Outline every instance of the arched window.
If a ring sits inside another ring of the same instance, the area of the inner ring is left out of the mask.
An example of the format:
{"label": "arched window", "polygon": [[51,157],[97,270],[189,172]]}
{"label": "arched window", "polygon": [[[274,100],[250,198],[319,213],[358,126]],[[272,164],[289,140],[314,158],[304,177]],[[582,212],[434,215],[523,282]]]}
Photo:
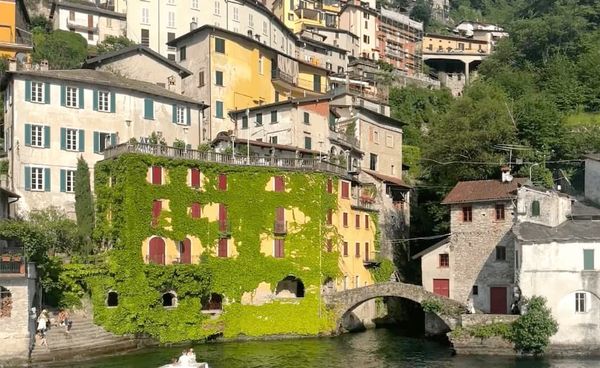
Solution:
{"label": "arched window", "polygon": [[12,305],[12,295],[10,291],[6,288],[2,286],[0,286],[0,318],[7,318],[11,317]]}
{"label": "arched window", "polygon": [[293,276],[288,276],[277,284],[276,292],[276,296],[282,298],[299,298],[304,297],[304,286],[301,280]]}
{"label": "arched window", "polygon": [[165,241],[159,237],[155,237],[150,240],[149,247],[149,254],[148,258],[150,263],[159,264],[165,264]]}
{"label": "arched window", "polygon": [[179,242],[180,262],[182,264],[191,264],[191,241],[189,238],[185,238],[185,239]]}
{"label": "arched window", "polygon": [[534,200],[531,205],[531,209],[532,217],[536,217],[540,216],[540,205],[539,201],[535,200]]}
{"label": "arched window", "polygon": [[210,296],[203,298],[201,304],[202,302],[202,308],[200,308],[204,311],[209,311],[222,310],[223,308],[222,309],[223,296],[219,294],[215,293],[211,293]]}
{"label": "arched window", "polygon": [[119,303],[118,297],[118,293],[114,291],[109,291],[107,295],[107,302],[106,300],[107,307],[117,307]]}
{"label": "arched window", "polygon": [[177,306],[177,298],[175,293],[171,291],[170,292],[164,293],[162,296],[162,306],[166,308],[173,308]]}

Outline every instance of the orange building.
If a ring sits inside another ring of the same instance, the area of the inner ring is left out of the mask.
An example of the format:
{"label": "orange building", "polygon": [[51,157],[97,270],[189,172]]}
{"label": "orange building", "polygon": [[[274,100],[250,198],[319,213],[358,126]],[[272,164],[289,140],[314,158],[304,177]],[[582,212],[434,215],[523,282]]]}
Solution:
{"label": "orange building", "polygon": [[23,0],[0,0],[0,57],[5,57],[14,58],[21,55],[26,56],[33,50],[31,34],[28,30],[30,22],[27,10]]}

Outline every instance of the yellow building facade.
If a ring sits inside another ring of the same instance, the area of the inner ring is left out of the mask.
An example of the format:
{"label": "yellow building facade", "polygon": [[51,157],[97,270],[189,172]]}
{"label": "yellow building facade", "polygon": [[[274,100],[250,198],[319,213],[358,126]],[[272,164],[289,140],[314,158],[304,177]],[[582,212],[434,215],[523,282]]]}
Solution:
{"label": "yellow building facade", "polygon": [[31,35],[29,32],[29,17],[23,0],[0,0],[0,57],[6,57],[13,58],[20,55],[27,56],[33,50]]}
{"label": "yellow building facade", "polygon": [[290,29],[295,33],[300,33],[305,26],[323,26],[337,28],[338,24],[338,14],[340,10],[340,5],[338,1],[326,0],[274,0],[272,7],[273,13]]}

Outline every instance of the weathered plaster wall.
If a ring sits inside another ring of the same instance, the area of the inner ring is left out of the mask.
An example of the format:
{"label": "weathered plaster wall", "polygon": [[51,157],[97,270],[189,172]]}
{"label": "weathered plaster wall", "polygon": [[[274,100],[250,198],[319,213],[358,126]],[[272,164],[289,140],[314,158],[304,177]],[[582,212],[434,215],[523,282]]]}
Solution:
{"label": "weathered plaster wall", "polygon": [[585,197],[599,205],[600,203],[600,161],[591,159],[587,159],[585,163]]}
{"label": "weathered plaster wall", "polygon": [[[571,211],[571,201],[569,197],[561,195],[556,192],[546,191],[541,191],[522,186],[518,191],[517,209],[519,222],[530,222],[553,227],[557,226],[566,220]],[[539,216],[533,216],[532,211],[532,203],[538,200],[540,211]]]}
{"label": "weathered plaster wall", "polygon": [[0,318],[0,359],[5,359],[18,358],[22,359],[27,357],[29,349],[31,335],[34,321],[30,320],[29,313],[32,305],[35,288],[35,282],[24,275],[22,277],[14,278],[0,278],[0,286],[9,290],[12,295],[12,309],[10,317]]}

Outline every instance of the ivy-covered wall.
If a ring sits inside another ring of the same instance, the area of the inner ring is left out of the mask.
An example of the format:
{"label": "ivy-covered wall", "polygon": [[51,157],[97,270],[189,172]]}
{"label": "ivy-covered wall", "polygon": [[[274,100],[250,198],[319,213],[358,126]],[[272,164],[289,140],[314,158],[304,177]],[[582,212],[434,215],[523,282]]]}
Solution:
{"label": "ivy-covered wall", "polygon": [[[96,322],[116,333],[146,333],[164,342],[196,340],[221,332],[227,337],[242,335],[253,336],[280,334],[315,335],[332,331],[334,322],[330,313],[320,301],[320,290],[323,280],[340,276],[338,246],[328,253],[325,239],[332,239],[335,246],[342,241],[335,227],[326,225],[327,209],[337,209],[337,178],[321,173],[285,172],[275,168],[228,166],[182,159],[175,159],[139,154],[125,154],[115,159],[99,162],[95,169],[95,188],[97,199],[97,237],[112,247],[106,273],[88,278],[88,286],[91,290]],[[145,264],[141,254],[141,246],[144,240],[154,235],[179,241],[189,235],[200,239],[203,249],[216,249],[219,236],[218,222],[206,218],[192,219],[187,210],[194,201],[202,204],[221,203],[227,205],[231,232],[238,255],[232,258],[218,258],[205,251],[196,265],[159,265]],[[308,221],[285,237],[285,258],[275,258],[260,252],[260,233],[272,233],[276,207],[295,208],[304,213]],[[276,300],[261,306],[243,305],[239,302],[244,292],[253,292],[261,282],[269,283],[273,291],[279,281],[290,275],[301,279],[305,287],[305,298]],[[222,314],[215,320],[201,313],[201,299],[214,292],[224,295],[227,301]],[[148,169],[152,164],[166,168],[168,180],[162,185],[152,185],[146,180]],[[152,226],[152,202],[156,199],[169,199],[169,212],[161,214],[158,226]],[[199,168],[204,178],[201,192],[188,185],[188,169]],[[284,175],[286,192],[265,191],[265,187],[274,175]],[[169,309],[162,307],[161,295],[168,291],[175,291],[179,306]],[[119,293],[119,305],[114,308],[106,307],[105,298],[110,289]],[[217,190],[218,174],[227,174],[228,186],[226,191]],[[330,177],[334,182],[334,193],[327,193],[327,181]]]}

